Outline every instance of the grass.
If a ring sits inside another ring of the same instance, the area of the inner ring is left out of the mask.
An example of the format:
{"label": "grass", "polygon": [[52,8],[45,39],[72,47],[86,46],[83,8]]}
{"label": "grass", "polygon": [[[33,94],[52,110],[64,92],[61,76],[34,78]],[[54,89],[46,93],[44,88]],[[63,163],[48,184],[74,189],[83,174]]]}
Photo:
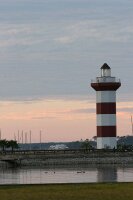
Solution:
{"label": "grass", "polygon": [[133,200],[133,183],[106,183],[102,184],[68,184],[38,185],[16,185],[4,186],[0,186],[0,199],[3,200]]}

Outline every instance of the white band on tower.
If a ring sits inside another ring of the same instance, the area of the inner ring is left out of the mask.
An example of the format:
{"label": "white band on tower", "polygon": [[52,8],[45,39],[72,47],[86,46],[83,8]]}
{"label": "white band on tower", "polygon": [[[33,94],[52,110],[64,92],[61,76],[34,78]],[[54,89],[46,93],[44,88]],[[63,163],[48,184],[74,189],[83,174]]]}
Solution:
{"label": "white band on tower", "polygon": [[116,126],[116,115],[114,114],[98,114],[97,117],[97,126]]}
{"label": "white band on tower", "polygon": [[116,91],[97,91],[96,94],[96,103],[101,103],[108,102],[112,103],[110,102],[116,102]]}

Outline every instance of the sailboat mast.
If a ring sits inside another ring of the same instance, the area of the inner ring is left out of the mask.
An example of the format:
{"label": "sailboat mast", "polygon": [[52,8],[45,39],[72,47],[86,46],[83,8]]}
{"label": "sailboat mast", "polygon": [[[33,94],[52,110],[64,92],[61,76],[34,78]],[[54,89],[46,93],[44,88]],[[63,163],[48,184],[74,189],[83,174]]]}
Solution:
{"label": "sailboat mast", "polygon": [[133,119],[131,114],[131,122],[132,134],[133,136]]}

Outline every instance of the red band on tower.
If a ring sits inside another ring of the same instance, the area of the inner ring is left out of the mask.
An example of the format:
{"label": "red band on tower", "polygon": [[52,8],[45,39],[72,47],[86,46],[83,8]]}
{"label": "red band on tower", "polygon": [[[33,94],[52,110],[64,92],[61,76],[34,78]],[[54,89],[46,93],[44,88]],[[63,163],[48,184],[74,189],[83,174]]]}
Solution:
{"label": "red band on tower", "polygon": [[99,114],[116,114],[116,103],[97,103],[97,108],[96,113]]}
{"label": "red band on tower", "polygon": [[116,137],[116,126],[97,126],[97,137]]}

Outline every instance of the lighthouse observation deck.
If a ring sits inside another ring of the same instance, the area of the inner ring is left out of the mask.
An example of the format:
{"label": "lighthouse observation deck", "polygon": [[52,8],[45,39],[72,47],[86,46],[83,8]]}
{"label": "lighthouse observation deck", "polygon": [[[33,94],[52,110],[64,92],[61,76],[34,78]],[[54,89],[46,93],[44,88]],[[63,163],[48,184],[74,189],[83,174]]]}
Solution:
{"label": "lighthouse observation deck", "polygon": [[119,79],[115,77],[96,77],[95,79],[91,80],[91,86],[94,90],[99,91],[113,90],[115,91],[121,86],[121,82],[120,79]]}
{"label": "lighthouse observation deck", "polygon": [[117,83],[121,83],[120,79],[115,77],[96,77],[96,78],[91,80],[91,83],[113,83],[111,82],[115,83],[113,82]]}

